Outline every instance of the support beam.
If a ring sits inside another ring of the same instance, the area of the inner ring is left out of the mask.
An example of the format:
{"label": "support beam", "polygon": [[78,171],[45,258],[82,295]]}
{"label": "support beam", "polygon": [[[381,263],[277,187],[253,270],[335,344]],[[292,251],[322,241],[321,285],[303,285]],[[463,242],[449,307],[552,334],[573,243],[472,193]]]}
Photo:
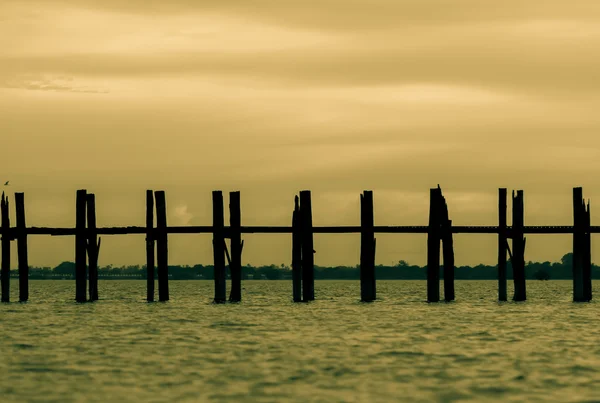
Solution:
{"label": "support beam", "polygon": [[10,302],[10,246],[11,236],[9,232],[10,231],[9,210],[9,204],[8,200],[3,191],[0,203],[0,211],[1,225],[3,232],[1,240],[2,257],[0,273],[1,277],[1,288],[2,292],[1,299],[2,302]]}
{"label": "support beam", "polygon": [[147,302],[154,302],[155,288],[155,244],[153,228],[154,228],[154,196],[152,190],[147,190],[146,193],[146,265],[147,287]]}
{"label": "support beam", "polygon": [[302,234],[302,261],[303,293],[303,300],[306,302],[311,301],[315,299],[314,288],[314,250],[313,231],[312,214],[311,193],[308,189],[300,192],[300,210]]}
{"label": "support beam", "polygon": [[224,217],[223,196],[221,191],[212,191],[213,207],[213,246],[214,268],[214,303],[222,303],[226,302],[226,282],[225,259]]}
{"label": "support beam", "polygon": [[15,193],[16,218],[17,240],[17,249],[19,277],[19,301],[23,302],[28,301],[29,289],[29,283],[28,279],[29,275],[28,256],[28,247],[27,242],[26,223],[24,193]]}
{"label": "support beam", "polygon": [[360,270],[361,301],[366,302],[373,302],[376,298],[375,256],[374,220],[373,201],[373,191],[364,191],[360,198],[361,212],[361,239]]}
{"label": "support beam", "polygon": [[498,240],[498,301],[507,301],[507,230],[506,232],[507,224],[507,188],[499,188],[499,199],[498,203],[499,209]]}
{"label": "support beam", "polygon": [[295,199],[295,205],[292,218],[292,280],[293,302],[302,302],[302,250],[301,252],[302,244],[302,233],[299,198],[296,194]]}
{"label": "support beam", "polygon": [[168,273],[168,235],[166,229],[167,229],[166,198],[164,191],[156,191],[155,196],[157,224],[156,234],[157,246],[157,260],[158,287],[159,301],[162,302],[170,300],[169,294]]}
{"label": "support beam", "polygon": [[452,222],[449,218],[448,206],[440,190],[441,237],[442,241],[443,273],[444,281],[444,300],[447,302],[455,300],[455,287],[454,283],[455,271],[455,261],[453,243]]}
{"label": "support beam", "polygon": [[95,195],[93,194],[87,194],[87,218],[88,232],[87,247],[89,266],[89,297],[90,301],[95,301],[99,299],[98,294],[98,261],[100,245],[97,232],[96,218]]}
{"label": "support beam", "polygon": [[584,249],[585,253],[583,262],[584,262],[583,268],[584,280],[584,289],[585,297],[587,301],[592,301],[592,280],[591,265],[592,267],[591,258],[591,234],[590,230],[591,224],[591,218],[590,205],[589,201],[588,201],[584,216],[585,233],[584,242],[585,247]]}
{"label": "support beam", "polygon": [[76,293],[76,302],[87,302],[87,281],[86,258],[87,241],[86,230],[86,204],[87,192],[85,189],[77,190],[76,197],[76,224],[75,247],[75,271]]}
{"label": "support beam", "polygon": [[439,302],[440,298],[439,279],[440,281],[440,242],[441,238],[440,229],[440,210],[441,190],[438,188],[432,188],[430,191],[430,200],[429,223],[427,249],[427,302]]}
{"label": "support beam", "polygon": [[512,250],[512,261],[514,284],[514,292],[513,301],[526,301],[526,295],[525,262],[524,254],[526,241],[524,237],[524,199],[522,190],[518,190],[515,197],[513,190],[513,207],[512,211],[513,215],[512,240],[513,247]]}
{"label": "support beam", "polygon": [[240,191],[230,192],[230,202],[229,206],[230,210],[230,238],[231,260],[230,264],[231,286],[229,301],[232,302],[240,302],[242,298],[242,287],[241,283],[242,277],[242,250],[241,227],[241,208]]}

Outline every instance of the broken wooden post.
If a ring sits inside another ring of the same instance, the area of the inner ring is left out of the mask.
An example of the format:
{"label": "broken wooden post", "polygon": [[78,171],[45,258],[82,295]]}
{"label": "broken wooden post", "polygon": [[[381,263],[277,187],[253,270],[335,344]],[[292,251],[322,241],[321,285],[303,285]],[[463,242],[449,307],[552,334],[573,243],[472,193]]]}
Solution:
{"label": "broken wooden post", "polygon": [[573,260],[572,264],[573,276],[573,302],[585,302],[591,300],[591,259],[590,246],[588,242],[589,238],[589,215],[583,199],[583,189],[579,187],[573,189]]}
{"label": "broken wooden post", "polygon": [[222,303],[226,302],[226,282],[225,259],[225,245],[224,222],[224,217],[223,196],[221,191],[212,191],[213,205],[213,246],[214,268],[214,303]]}
{"label": "broken wooden post", "polygon": [[76,197],[76,224],[75,247],[75,271],[76,293],[76,302],[87,302],[87,290],[86,249],[87,245],[86,222],[86,202],[87,192],[85,189],[77,190]]}
{"label": "broken wooden post", "polygon": [[242,297],[241,292],[242,266],[241,259],[242,251],[241,228],[241,208],[240,191],[230,192],[230,238],[231,260],[230,264],[231,286],[229,301],[232,302],[240,302]]}
{"label": "broken wooden post", "polygon": [[10,244],[11,240],[9,214],[9,204],[8,200],[3,191],[0,203],[1,226],[3,231],[1,240],[2,254],[2,259],[0,272],[1,276],[1,287],[2,291],[1,300],[3,302],[10,302]]}
{"label": "broken wooden post", "polygon": [[308,189],[300,192],[300,209],[302,236],[302,273],[303,299],[305,302],[315,300],[314,287],[314,250],[313,231],[312,214],[311,193]]}
{"label": "broken wooden post", "polygon": [[302,250],[301,252],[302,244],[302,223],[300,213],[299,198],[296,194],[295,199],[295,205],[292,220],[292,280],[293,302],[302,302]]}
{"label": "broken wooden post", "polygon": [[440,255],[440,208],[441,190],[438,188],[432,188],[430,191],[430,200],[429,223],[428,233],[427,254],[427,302],[439,302],[440,297],[439,286],[440,269],[439,265]]}
{"label": "broken wooden post", "polygon": [[168,240],[167,225],[166,202],[165,191],[156,191],[155,194],[157,225],[156,233],[157,247],[157,265],[159,301],[169,301],[168,268]]}
{"label": "broken wooden post", "polygon": [[525,260],[524,256],[526,241],[524,237],[524,203],[523,190],[517,190],[516,197],[513,190],[512,227],[512,261],[514,284],[514,290],[513,301],[526,301],[526,296]]}
{"label": "broken wooden post", "polygon": [[375,262],[374,243],[375,245],[374,230],[373,191],[365,191],[360,195],[361,217],[361,241],[360,264],[360,279],[361,301],[366,302],[371,302],[376,299],[375,279]]}
{"label": "broken wooden post", "polygon": [[591,261],[591,223],[590,204],[588,200],[587,209],[586,209],[584,204],[584,224],[585,232],[583,246],[584,244],[584,252],[583,261],[584,289],[585,297],[586,301],[592,301],[592,284]]}
{"label": "broken wooden post", "polygon": [[444,300],[447,302],[455,300],[455,287],[454,283],[455,271],[455,261],[453,245],[452,222],[449,218],[449,215],[447,203],[440,190],[440,203],[441,225],[442,250],[443,264],[444,290]]}
{"label": "broken wooden post", "polygon": [[100,241],[98,238],[96,221],[95,194],[87,194],[87,225],[88,231],[87,248],[89,267],[89,297],[90,301],[95,301],[99,299],[98,294],[98,260],[100,245]]}
{"label": "broken wooden post", "polygon": [[507,188],[499,188],[499,199],[498,203],[499,209],[498,245],[498,301],[507,301],[507,221]]}
{"label": "broken wooden post", "polygon": [[154,224],[154,196],[152,190],[147,190],[146,193],[146,265],[147,287],[147,302],[154,302],[155,286],[155,257]]}
{"label": "broken wooden post", "polygon": [[25,211],[24,193],[15,193],[16,219],[17,241],[17,248],[19,279],[19,301],[24,302],[28,300],[28,279],[29,275],[28,256],[27,237]]}

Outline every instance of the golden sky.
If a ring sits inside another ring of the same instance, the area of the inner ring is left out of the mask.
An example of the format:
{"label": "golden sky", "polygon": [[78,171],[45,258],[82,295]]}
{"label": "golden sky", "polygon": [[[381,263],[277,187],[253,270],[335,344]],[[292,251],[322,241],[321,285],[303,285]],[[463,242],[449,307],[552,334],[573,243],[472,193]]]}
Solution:
{"label": "golden sky", "polygon": [[[25,191],[29,226],[74,226],[75,191],[80,188],[96,193],[99,226],[145,225],[145,189],[166,190],[169,225],[211,225],[211,190],[241,190],[243,225],[290,225],[295,192],[312,189],[314,225],[358,225],[360,191],[374,190],[376,225],[426,225],[429,188],[441,184],[455,225],[495,225],[497,221],[497,187],[525,190],[526,225],[569,225],[572,221],[572,186],[584,186],[584,196],[592,199],[592,224],[599,225],[594,207],[600,200],[600,1],[596,0],[507,0],[496,2],[476,0],[315,0],[307,1],[257,0],[142,0],[0,0],[0,181],[11,180],[10,192]],[[386,264],[402,259],[423,265],[426,257],[425,235],[378,235],[377,263]],[[315,237],[316,265],[357,264],[359,260],[359,235],[319,235]],[[246,235],[244,264],[290,263],[291,236]],[[144,236],[104,237],[99,264],[144,264]],[[29,244],[32,265],[52,265],[74,258],[74,238],[32,237]],[[171,264],[211,263],[211,236],[170,236]],[[455,241],[457,265],[496,262],[495,236],[461,235]],[[528,237],[526,260],[557,260],[571,248],[571,236],[540,235]]]}

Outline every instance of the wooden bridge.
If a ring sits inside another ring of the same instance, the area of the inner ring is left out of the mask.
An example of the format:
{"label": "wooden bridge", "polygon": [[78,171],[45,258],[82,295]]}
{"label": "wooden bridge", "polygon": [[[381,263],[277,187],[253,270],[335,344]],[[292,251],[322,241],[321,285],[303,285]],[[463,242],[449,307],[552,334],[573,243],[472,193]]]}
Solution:
{"label": "wooden bridge", "polygon": [[[169,300],[168,279],[168,234],[213,234],[213,251],[215,278],[215,303],[226,302],[226,257],[231,275],[231,292],[228,301],[241,302],[241,258],[243,247],[242,234],[292,234],[292,292],[294,302],[314,301],[314,279],[313,234],[361,233],[360,281],[362,301],[368,302],[376,299],[375,259],[376,233],[397,233],[428,234],[427,281],[427,301],[434,302],[440,301],[440,242],[443,250],[444,296],[445,301],[454,300],[454,265],[453,234],[496,234],[498,238],[498,299],[503,301],[507,300],[506,271],[508,252],[512,265],[515,285],[513,300],[522,301],[526,299],[526,286],[524,268],[525,234],[573,234],[573,301],[590,301],[592,297],[591,288],[591,233],[600,233],[600,226],[591,226],[589,204],[584,204],[582,188],[573,188],[574,224],[569,226],[524,226],[523,191],[512,192],[512,226],[507,225],[507,189],[499,189],[498,226],[454,226],[449,218],[448,208],[440,187],[430,189],[430,207],[428,226],[375,226],[373,220],[373,191],[364,191],[361,196],[361,226],[313,226],[312,219],[311,194],[307,189],[296,196],[291,226],[241,226],[240,192],[230,192],[230,226],[224,224],[223,195],[221,191],[213,191],[213,226],[168,226],[166,216],[166,199],[164,191],[147,191],[146,226],[108,227],[96,227],[95,196],[84,190],[78,190],[76,200],[76,227],[68,228],[26,227],[24,193],[15,193],[16,227],[10,227],[8,198],[2,194],[0,231],[2,252],[1,279],[2,302],[9,302],[10,280],[10,242],[16,240],[18,245],[19,283],[19,301],[28,301],[28,259],[27,236],[47,235],[54,236],[76,236],[75,256],[76,302],[82,302],[98,300],[98,258],[101,235],[144,234],[147,242],[147,301],[154,301],[155,287],[154,269],[156,259],[159,301]],[[512,250],[507,242],[512,239]],[[231,241],[227,249],[226,239]]]}

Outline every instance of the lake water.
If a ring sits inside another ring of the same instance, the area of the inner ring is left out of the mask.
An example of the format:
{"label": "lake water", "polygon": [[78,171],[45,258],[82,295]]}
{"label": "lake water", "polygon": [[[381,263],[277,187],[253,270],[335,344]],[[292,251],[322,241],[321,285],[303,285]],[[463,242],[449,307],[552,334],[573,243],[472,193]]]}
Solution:
{"label": "lake water", "polygon": [[[213,286],[210,281],[171,281],[171,302],[146,304],[144,281],[99,281],[101,301],[91,304],[75,304],[73,281],[31,281],[31,302],[0,304],[0,400],[4,402],[275,402],[413,402],[514,401],[583,402],[600,401],[600,303],[572,304],[570,281],[528,281],[528,301],[523,303],[497,303],[495,281],[457,281],[456,303],[425,304],[425,281],[378,281],[379,301],[369,304],[359,303],[359,281],[316,281],[316,302],[308,304],[291,304],[291,281],[245,281],[242,304],[211,305]],[[12,283],[13,300],[17,300],[17,282]]]}

